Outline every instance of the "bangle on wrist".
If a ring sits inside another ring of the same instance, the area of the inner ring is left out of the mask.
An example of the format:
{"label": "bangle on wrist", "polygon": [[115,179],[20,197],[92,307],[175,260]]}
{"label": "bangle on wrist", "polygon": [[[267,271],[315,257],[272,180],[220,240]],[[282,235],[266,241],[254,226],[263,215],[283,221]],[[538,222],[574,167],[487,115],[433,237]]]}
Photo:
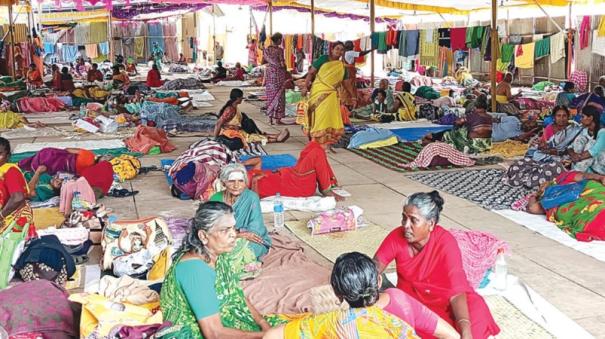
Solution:
{"label": "bangle on wrist", "polygon": [[471,321],[468,319],[463,318],[458,320],[457,319],[456,323],[464,323],[464,322],[468,323],[469,327],[471,325]]}

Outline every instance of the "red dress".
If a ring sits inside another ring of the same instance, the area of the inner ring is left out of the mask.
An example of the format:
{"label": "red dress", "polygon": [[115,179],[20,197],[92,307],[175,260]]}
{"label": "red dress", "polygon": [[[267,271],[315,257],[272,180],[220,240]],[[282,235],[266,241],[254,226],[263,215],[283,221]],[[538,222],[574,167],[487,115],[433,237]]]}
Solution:
{"label": "red dress", "polygon": [[[404,227],[396,227],[383,241],[375,255],[375,259],[383,265],[386,266],[395,260],[398,280],[397,287],[418,300],[453,326],[457,328],[452,310],[450,306],[450,298],[462,293],[466,294],[473,338],[480,339],[498,334],[500,330],[493,318],[483,298],[476,293],[470,285],[464,272],[460,250],[454,237],[447,231],[439,226],[435,226],[425,247],[414,257],[410,256],[408,243],[404,236]],[[431,333],[417,333],[423,338],[433,338]]]}
{"label": "red dress", "polygon": [[148,72],[147,76],[147,80],[146,82],[147,86],[152,87],[161,87],[163,84],[159,71],[153,69]]}
{"label": "red dress", "polygon": [[263,171],[264,176],[260,178],[253,178],[259,171],[252,171],[249,173],[252,188],[262,198],[276,195],[279,192],[281,196],[294,197],[308,197],[314,195],[319,187],[319,191],[326,191],[337,184],[335,176],[330,166],[324,149],[316,142],[312,141],[302,150],[299,158],[295,166],[281,169],[275,172],[267,171]]}

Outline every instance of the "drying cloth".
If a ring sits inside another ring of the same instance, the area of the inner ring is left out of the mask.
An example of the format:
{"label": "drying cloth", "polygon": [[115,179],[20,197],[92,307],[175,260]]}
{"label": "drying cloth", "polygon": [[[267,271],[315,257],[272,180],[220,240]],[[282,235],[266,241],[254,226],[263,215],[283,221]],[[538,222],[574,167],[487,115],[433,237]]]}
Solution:
{"label": "drying cloth", "polygon": [[103,22],[96,22],[90,23],[90,37],[88,41],[86,42],[93,43],[100,43],[108,40],[107,24],[104,20]]}
{"label": "drying cloth", "polygon": [[439,46],[441,47],[445,47],[450,48],[451,44],[450,39],[450,29],[448,28],[440,28],[439,30],[438,28],[439,42]]}
{"label": "drying cloth", "polygon": [[555,63],[561,59],[565,56],[565,32],[560,32],[555,34],[550,37],[550,62]]}
{"label": "drying cloth", "polygon": [[588,47],[590,42],[589,37],[591,29],[591,25],[590,16],[584,16],[581,23],[579,31],[580,43],[580,49],[584,49]]}
{"label": "drying cloth", "polygon": [[92,59],[94,59],[98,57],[98,53],[97,44],[89,44],[85,45],[86,56]]}
{"label": "drying cloth", "polygon": [[55,44],[51,42],[52,43],[46,42],[44,42],[44,50],[45,54],[54,54],[55,52]]}
{"label": "drying cloth", "polygon": [[[379,43],[379,36],[378,32],[375,32],[371,34],[371,43],[372,49],[378,49]],[[316,44],[314,43],[313,45],[315,46]]]}
{"label": "drying cloth", "polygon": [[579,70],[574,70],[570,76],[569,81],[575,84],[576,89],[578,93],[583,93],[587,90],[588,86],[588,76],[586,72]]}
{"label": "drying cloth", "polygon": [[399,56],[400,56],[404,57],[405,55],[406,47],[405,49],[406,43],[406,32],[404,31],[399,31],[399,50],[398,48]]}
{"label": "drying cloth", "polygon": [[513,57],[515,49],[515,45],[509,44],[503,44],[501,47],[501,59],[503,63],[509,63],[513,61]]}
{"label": "drying cloth", "polygon": [[603,56],[605,56],[605,36],[599,36],[597,30],[595,30],[593,35],[592,46],[592,53],[597,54]]}
{"label": "drying cloth", "polygon": [[106,41],[106,42],[99,43],[98,46],[100,54],[105,56],[109,55],[110,51],[109,46],[109,42]]}
{"label": "drying cloth", "polygon": [[432,43],[434,42],[434,38],[433,34],[435,30],[433,29],[428,29],[422,32],[424,32],[425,33],[424,38],[425,38],[424,42],[428,43]]}
{"label": "drying cloth", "polygon": [[549,55],[550,53],[550,37],[546,37],[546,38],[539,40],[535,42],[535,59],[538,59]]}
{"label": "drying cloth", "polygon": [[418,54],[419,34],[419,30],[412,30],[410,31],[406,31],[406,41],[405,56],[407,57],[414,56]]}
{"label": "drying cloth", "polygon": [[483,38],[485,27],[481,26],[475,26],[477,27],[473,27],[470,31],[470,41],[468,41],[468,39],[469,35],[468,30],[466,35],[467,37],[467,47],[472,48],[479,48],[481,45]]}
{"label": "drying cloth", "polygon": [[598,28],[596,34],[600,37],[605,37],[605,16],[601,16]]}
{"label": "drying cloth", "polygon": [[61,111],[65,108],[65,104],[61,100],[56,97],[24,97],[17,100],[17,106],[20,112],[25,113],[53,112]]}
{"label": "drying cloth", "polygon": [[89,43],[90,41],[90,24],[85,23],[81,23],[76,25],[73,29],[74,33],[74,42],[79,45],[83,45]]}
{"label": "drying cloth", "polygon": [[78,47],[74,45],[65,45],[65,43],[62,47],[62,57],[64,62],[75,62],[77,57],[78,49]]}
{"label": "drying cloth", "polygon": [[378,35],[378,43],[377,52],[381,54],[386,54],[387,50],[388,50],[386,38],[386,32],[379,32]]}
{"label": "drying cloth", "polygon": [[[436,30],[424,30],[420,32],[421,37],[420,38],[420,54],[421,58],[424,57],[435,57],[437,54],[438,45],[437,40],[437,34],[438,34]],[[430,38],[429,36],[430,33]]]}
{"label": "drying cloth", "polygon": [[466,44],[466,30],[465,26],[460,28],[453,28],[450,30],[451,46],[452,50],[456,51],[457,50],[465,50],[467,49]]}
{"label": "drying cloth", "polygon": [[521,45],[517,45],[515,56],[515,66],[522,69],[534,68],[534,57],[535,43],[530,43]]}
{"label": "drying cloth", "polygon": [[135,37],[134,40],[134,51],[135,55],[137,58],[141,58],[144,57],[145,43],[145,38],[143,37]]}

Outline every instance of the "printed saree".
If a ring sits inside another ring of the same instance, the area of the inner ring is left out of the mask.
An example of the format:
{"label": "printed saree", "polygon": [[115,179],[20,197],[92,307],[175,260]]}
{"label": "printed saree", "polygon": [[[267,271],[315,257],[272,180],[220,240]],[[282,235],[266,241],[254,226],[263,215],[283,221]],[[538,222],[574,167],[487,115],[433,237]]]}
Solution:
{"label": "printed saree", "polygon": [[306,318],[298,319],[288,323],[285,327],[284,334],[284,338],[395,338],[406,339],[419,338],[412,327],[408,324],[394,316],[374,306],[366,308],[354,308],[347,310],[339,310],[312,316]]}
{"label": "printed saree", "polygon": [[340,109],[340,100],[338,96],[338,88],[342,82],[345,74],[345,69],[344,64],[341,60],[327,61],[320,67],[312,86],[308,102],[308,127],[309,133],[312,139],[321,144],[332,144],[337,142],[344,133],[344,126]]}
{"label": "printed saree", "polygon": [[[4,223],[0,224],[0,233],[4,232],[8,226],[10,226],[15,220],[19,224],[23,224],[23,222],[18,222],[19,219],[33,226],[33,212],[29,203],[26,201],[25,205],[17,209],[4,217]],[[23,178],[22,180],[24,185],[23,190],[26,194],[30,191],[29,190],[23,174],[17,165],[10,163],[6,163],[0,167],[0,208],[1,210],[10,198],[10,193],[7,186],[5,177],[8,171],[12,169],[18,171]],[[21,232],[23,226],[15,225],[13,229],[14,232]],[[29,228],[34,231],[34,227]]]}
{"label": "printed saree", "polygon": [[443,135],[443,141],[453,146],[458,150],[465,153],[469,153],[474,154],[483,152],[488,150],[492,147],[492,142],[491,138],[468,138],[468,130],[465,126],[460,128],[445,132]]}
{"label": "printed saree", "polygon": [[398,121],[411,121],[416,120],[416,110],[415,97],[411,94],[406,92],[402,92],[396,94],[395,98],[400,101],[401,105],[398,111]]}
{"label": "printed saree", "polygon": [[[238,279],[231,269],[231,262],[228,256],[222,255],[217,260],[215,269],[216,273],[215,287],[219,301],[220,316],[223,326],[244,331],[261,331],[259,325],[255,322],[247,305],[245,296]],[[180,260],[180,256],[170,268],[163,284],[160,299],[161,308],[165,321],[172,321],[174,331],[162,338],[189,338],[200,339],[204,338],[194,314],[189,305],[187,299],[176,278],[176,266]],[[272,315],[264,317],[271,326],[286,323],[290,318],[280,315]]]}
{"label": "printed saree", "polygon": [[284,50],[280,47],[274,46],[270,46],[264,50],[263,56],[264,60],[267,64],[267,69],[265,73],[265,81],[267,100],[267,115],[274,119],[282,119],[285,115],[285,105],[286,101],[285,94],[286,89],[285,86],[287,78],[286,71],[284,67],[285,63],[284,56]]}
{"label": "printed saree", "polygon": [[[582,131],[582,127],[573,122],[571,122],[566,128],[552,135],[547,141],[547,147],[563,151],[569,147],[575,139]],[[526,155],[539,162],[561,161],[561,157],[559,156],[547,154],[537,149],[537,146],[533,146],[528,149],[528,151]],[[545,128],[545,133],[550,132],[553,128]]]}
{"label": "printed saree", "polygon": [[[589,180],[586,185],[584,191],[576,201],[572,202],[550,209],[546,212],[548,220],[555,223],[559,228],[572,237],[580,241],[605,240],[605,199],[605,186],[599,181]],[[558,177],[553,183],[560,185],[574,183],[573,179],[578,172],[565,172]]]}

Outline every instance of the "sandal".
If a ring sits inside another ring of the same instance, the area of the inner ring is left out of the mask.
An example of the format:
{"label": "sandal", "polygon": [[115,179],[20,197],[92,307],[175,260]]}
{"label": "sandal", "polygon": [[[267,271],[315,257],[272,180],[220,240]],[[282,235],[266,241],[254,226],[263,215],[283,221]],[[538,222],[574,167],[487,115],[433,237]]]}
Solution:
{"label": "sandal", "polygon": [[134,196],[140,192],[138,191],[130,191],[126,189],[122,189],[118,190],[112,190],[112,191],[108,193],[108,196],[119,198],[128,197]]}

